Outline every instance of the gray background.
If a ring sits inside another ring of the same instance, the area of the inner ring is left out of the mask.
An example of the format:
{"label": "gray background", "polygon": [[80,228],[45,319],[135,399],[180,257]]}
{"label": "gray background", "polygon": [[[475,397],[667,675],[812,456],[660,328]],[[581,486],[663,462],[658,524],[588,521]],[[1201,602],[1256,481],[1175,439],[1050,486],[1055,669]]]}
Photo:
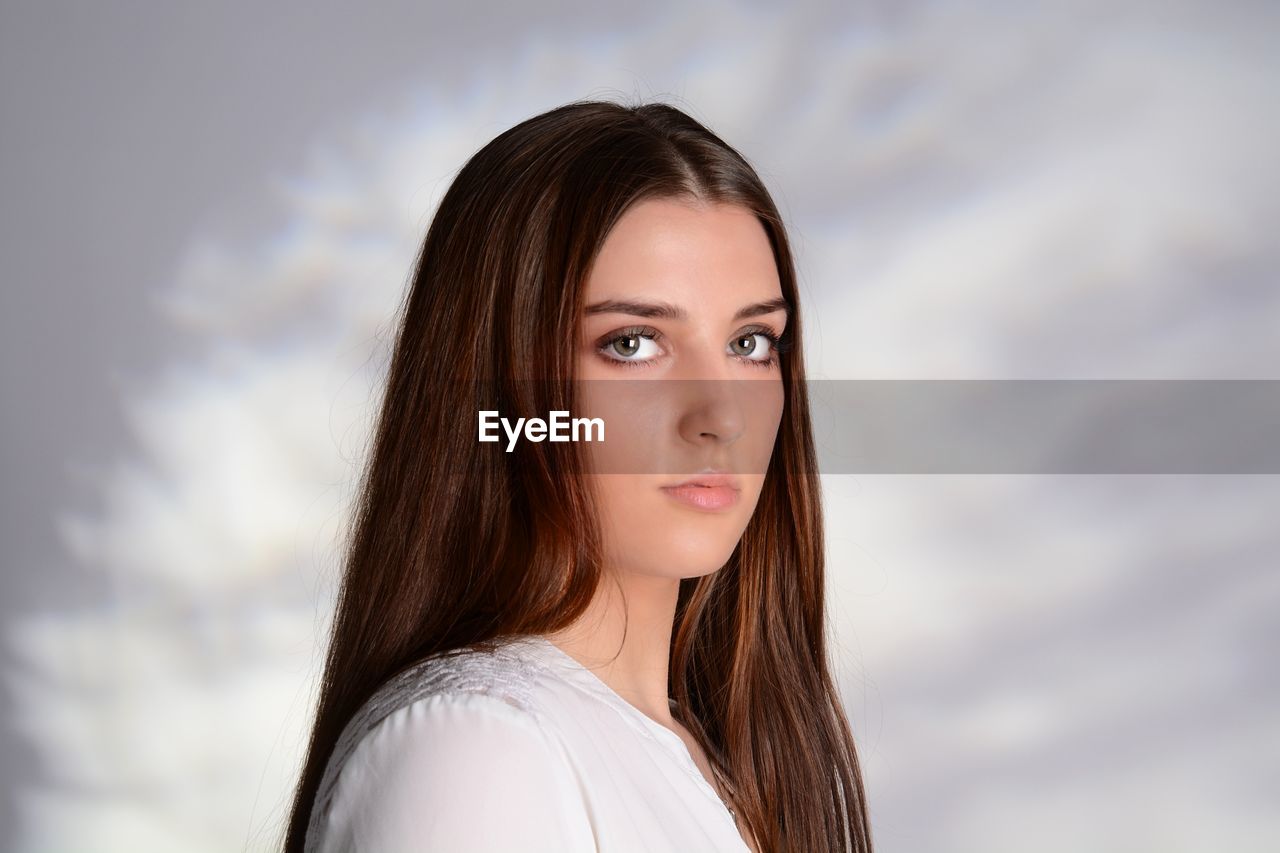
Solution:
{"label": "gray background", "polygon": [[[1280,297],[1277,287],[1277,6],[1264,3],[967,2],[809,4],[781,11],[768,4],[363,4],[4,3],[0,10],[0,300],[3,453],[0,848],[19,850],[267,850],[277,841],[305,732],[345,508],[360,458],[393,312],[434,203],[466,156],[506,127],[552,106],[585,96],[670,99],[710,125],[757,164],[790,222],[801,265],[813,379],[1277,379]],[[864,757],[876,836],[882,851],[1265,850],[1280,836],[1274,800],[1280,763],[1279,680],[1265,650],[1277,646],[1276,477],[826,476],[833,629],[839,676]]]}

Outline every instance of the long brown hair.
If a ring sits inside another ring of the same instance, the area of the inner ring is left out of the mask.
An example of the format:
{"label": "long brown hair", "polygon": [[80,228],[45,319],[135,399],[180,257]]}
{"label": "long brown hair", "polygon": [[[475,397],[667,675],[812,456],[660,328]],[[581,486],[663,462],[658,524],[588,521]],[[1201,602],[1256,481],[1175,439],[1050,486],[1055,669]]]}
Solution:
{"label": "long brown hair", "polygon": [[[850,728],[829,670],[825,632],[823,523],[802,356],[795,266],[782,220],[762,181],[740,153],[673,105],[579,101],[537,115],[500,134],[465,163],[443,198],[425,237],[399,323],[380,412],[354,513],[313,728],[285,839],[286,853],[301,852],[315,796],[331,752],[347,721],[384,681],[431,654],[467,647],[490,647],[506,635],[557,632],[584,612],[601,579],[600,534],[576,445],[523,442],[509,455],[476,440],[475,412],[483,408],[530,418],[552,410],[572,410],[573,365],[586,278],[605,237],[624,211],[642,198],[691,198],[746,207],[760,219],[771,241],[795,347],[782,358],[785,404],[776,444],[756,510],[729,562],[718,572],[681,581],[672,645],[669,688],[683,721],[703,745],[762,851],[870,851],[871,838],[863,784]],[[545,382],[525,384],[532,363]]]}

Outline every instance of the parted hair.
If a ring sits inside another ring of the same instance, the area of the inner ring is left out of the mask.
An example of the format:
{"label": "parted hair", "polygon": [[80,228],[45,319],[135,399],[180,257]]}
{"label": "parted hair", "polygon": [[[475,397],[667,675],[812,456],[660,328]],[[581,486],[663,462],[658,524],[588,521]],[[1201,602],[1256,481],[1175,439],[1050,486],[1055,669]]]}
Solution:
{"label": "parted hair", "polygon": [[[430,655],[457,649],[491,647],[509,635],[560,631],[584,611],[602,579],[600,531],[583,456],[576,443],[524,442],[511,454],[477,442],[473,412],[493,408],[525,416],[573,408],[575,351],[587,277],[606,236],[625,210],[642,199],[672,198],[742,206],[757,216],[769,237],[789,315],[792,348],[780,357],[785,405],[759,501],[738,545],[721,570],[681,581],[671,647],[669,690],[681,721],[698,739],[762,853],[872,850],[866,797],[852,732],[831,673],[826,642],[823,518],[804,370],[795,264],[782,219],[762,180],[743,156],[702,124],[671,104],[586,101],[569,103],[523,121],[485,144],[458,172],[432,218],[399,311],[385,386],[352,514],[316,710],[284,838],[285,853],[301,853],[317,790],[338,736],[360,706],[387,680]],[[532,363],[544,382],[526,383]]]}

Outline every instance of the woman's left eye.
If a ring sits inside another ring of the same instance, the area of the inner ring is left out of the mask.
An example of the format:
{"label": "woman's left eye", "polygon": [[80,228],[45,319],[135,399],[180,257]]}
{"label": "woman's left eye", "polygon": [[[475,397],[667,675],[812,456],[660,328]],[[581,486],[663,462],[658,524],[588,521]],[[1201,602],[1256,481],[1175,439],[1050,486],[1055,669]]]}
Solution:
{"label": "woman's left eye", "polygon": [[768,361],[771,357],[773,342],[771,336],[763,332],[751,332],[739,335],[729,343],[729,351],[735,355],[748,360],[757,361]]}

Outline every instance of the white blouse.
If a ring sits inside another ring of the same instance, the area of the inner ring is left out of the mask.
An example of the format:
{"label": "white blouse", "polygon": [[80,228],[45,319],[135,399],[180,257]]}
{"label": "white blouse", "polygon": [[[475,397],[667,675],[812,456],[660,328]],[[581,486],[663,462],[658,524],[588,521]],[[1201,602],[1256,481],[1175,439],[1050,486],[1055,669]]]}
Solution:
{"label": "white blouse", "polygon": [[432,851],[455,853],[530,851],[622,853],[626,851],[749,851],[730,812],[698,768],[681,737],[629,704],[584,666],[542,636],[510,638],[494,653],[472,651],[426,660],[382,687],[348,723],[329,761],[316,798],[305,845],[306,853]]}

